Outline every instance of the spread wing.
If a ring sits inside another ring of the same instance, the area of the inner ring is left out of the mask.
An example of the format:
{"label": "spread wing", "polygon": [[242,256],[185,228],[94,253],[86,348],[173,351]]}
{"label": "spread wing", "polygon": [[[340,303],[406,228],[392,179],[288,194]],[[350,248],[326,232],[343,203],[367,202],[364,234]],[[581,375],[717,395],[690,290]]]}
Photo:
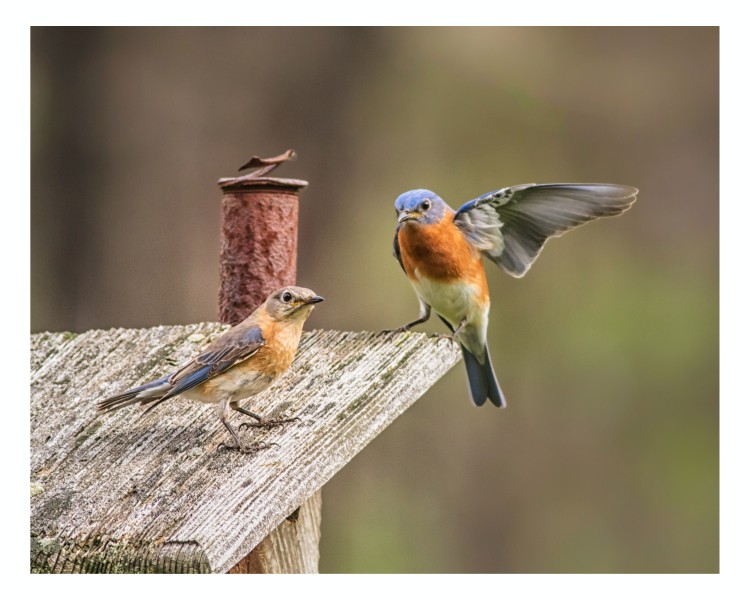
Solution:
{"label": "spread wing", "polygon": [[638,192],[637,188],[616,184],[523,184],[494,191],[466,203],[455,213],[455,224],[482,253],[515,277],[523,276],[536,259],[548,238],[560,235],[574,227],[599,217],[619,215],[632,205]]}
{"label": "spread wing", "polygon": [[167,393],[147,409],[144,414],[150,411],[162,402],[188,390],[227,370],[238,363],[250,358],[266,343],[260,328],[256,325],[247,326],[240,324],[210,344],[205,351],[168,377],[168,383],[172,386]]}

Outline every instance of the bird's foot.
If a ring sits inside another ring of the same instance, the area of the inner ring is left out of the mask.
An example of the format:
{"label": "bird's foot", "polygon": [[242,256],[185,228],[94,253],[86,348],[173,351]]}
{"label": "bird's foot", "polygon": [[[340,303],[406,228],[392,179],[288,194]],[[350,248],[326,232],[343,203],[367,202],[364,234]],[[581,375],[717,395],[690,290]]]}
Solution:
{"label": "bird's foot", "polygon": [[455,334],[438,333],[434,333],[429,335],[430,338],[439,339],[447,339],[453,341],[457,341]]}
{"label": "bird's foot", "polygon": [[264,443],[242,444],[238,446],[235,446],[224,443],[220,443],[216,450],[237,450],[244,454],[254,454],[262,450],[268,449],[274,446],[279,447],[279,444],[273,443],[268,444]]}
{"label": "bird's foot", "polygon": [[288,423],[300,421],[299,417],[291,417],[293,418],[275,419],[260,419],[256,422],[243,422],[237,427],[241,430],[243,427],[254,428],[268,428],[283,427]]}

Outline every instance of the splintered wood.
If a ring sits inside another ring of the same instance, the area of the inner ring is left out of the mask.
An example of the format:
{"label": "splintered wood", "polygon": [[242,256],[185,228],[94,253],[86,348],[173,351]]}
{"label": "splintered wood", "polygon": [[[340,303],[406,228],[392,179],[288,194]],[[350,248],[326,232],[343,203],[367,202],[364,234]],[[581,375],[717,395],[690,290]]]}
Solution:
{"label": "splintered wood", "polygon": [[[272,430],[242,429],[243,441],[277,444],[256,454],[243,454],[219,446],[232,441],[211,407],[176,397],[142,418],[139,405],[101,416],[96,414],[96,400],[170,372],[227,328],[219,324],[194,325],[68,333],[44,333],[31,335],[31,570],[37,572],[226,572],[233,568],[242,570],[241,560],[285,562],[283,556],[248,554],[299,507],[316,514],[299,536],[319,537],[320,488],[460,359],[459,347],[448,339],[415,333],[386,334],[319,331],[305,333],[292,369],[268,390],[245,401],[243,406],[270,418],[296,417],[300,420]],[[317,564],[305,564],[304,570],[317,571]],[[233,416],[234,425],[246,419]]]}

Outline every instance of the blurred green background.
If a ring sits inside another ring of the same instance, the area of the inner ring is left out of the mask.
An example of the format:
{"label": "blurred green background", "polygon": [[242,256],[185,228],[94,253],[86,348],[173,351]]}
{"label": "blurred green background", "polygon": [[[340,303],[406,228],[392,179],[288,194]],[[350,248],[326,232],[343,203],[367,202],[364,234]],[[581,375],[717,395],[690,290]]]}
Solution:
{"label": "blurred green background", "polygon": [[[456,367],[325,486],[320,569],[324,572],[717,572],[719,567],[719,260],[719,28],[651,28],[32,28],[31,327],[32,332],[198,322],[217,318],[220,193],[215,180],[230,175],[252,154],[271,155],[295,147],[299,158],[277,174],[310,180],[301,198],[298,281],[328,298],[308,327],[359,330],[393,328],[417,316],[417,300],[391,253],[395,197],[409,188],[427,187],[454,206],[498,187],[528,182],[601,181],[637,185],[640,199],[624,217],[598,221],[550,242],[528,275],[518,281],[487,263],[492,299],[489,344],[509,409],[471,407],[462,365]],[[445,331],[435,318],[420,330]]]}

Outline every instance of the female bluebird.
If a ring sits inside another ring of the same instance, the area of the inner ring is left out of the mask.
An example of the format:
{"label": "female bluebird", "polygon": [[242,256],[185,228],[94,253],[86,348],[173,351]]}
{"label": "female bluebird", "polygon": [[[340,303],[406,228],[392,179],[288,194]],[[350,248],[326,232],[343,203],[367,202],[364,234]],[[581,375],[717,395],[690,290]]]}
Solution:
{"label": "female bluebird", "polygon": [[314,308],[323,298],[306,288],[288,286],[274,292],[247,318],[207,346],[202,353],[171,374],[98,402],[98,412],[104,413],[137,403],[149,405],[144,415],[164,401],[181,394],[190,399],[215,405],[219,418],[234,439],[240,452],[250,452],[263,446],[244,446],[229,422],[229,408],[256,419],[257,423],[245,425],[259,427],[271,427],[280,425],[293,419],[270,420],[241,407],[239,401],[264,390],[289,368],[297,351],[304,323]]}
{"label": "female bluebird", "polygon": [[439,196],[429,190],[419,189],[402,193],[395,202],[398,219],[394,241],[394,254],[415,290],[420,304],[420,317],[395,331],[405,331],[428,320],[433,308],[453,332],[453,338],[460,342],[467,371],[472,399],[477,406],[483,405],[488,397],[497,407],[505,407],[505,400],[492,369],[486,339],[490,303],[487,283],[481,257],[485,256],[515,277],[522,277],[534,262],[548,238],[561,235],[569,229],[598,217],[619,215],[630,207],[639,191],[629,185],[595,184],[524,184],[493,191],[468,202],[454,212]]}

